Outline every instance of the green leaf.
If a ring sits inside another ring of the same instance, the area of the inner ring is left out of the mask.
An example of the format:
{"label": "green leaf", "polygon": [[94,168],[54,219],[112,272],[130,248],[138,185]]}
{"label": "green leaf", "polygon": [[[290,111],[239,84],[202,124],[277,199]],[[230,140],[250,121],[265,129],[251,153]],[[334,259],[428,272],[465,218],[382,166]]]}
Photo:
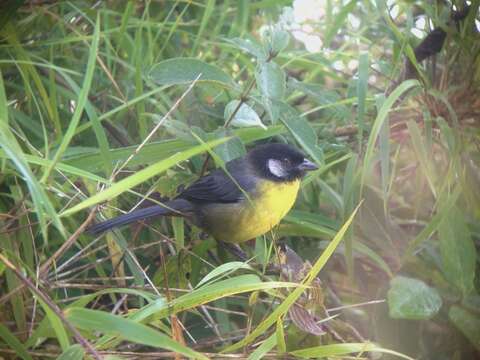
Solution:
{"label": "green leaf", "polygon": [[[320,105],[315,111],[322,110],[322,115],[324,114],[328,117],[333,117],[343,121],[351,115],[351,111],[345,104],[349,102],[352,102],[356,99],[342,99],[338,92],[325,88],[325,84],[316,84],[301,82],[293,78],[289,78],[287,85],[290,89],[299,91],[311,97],[314,101]],[[303,117],[305,114],[302,114]]]}
{"label": "green leaf", "polygon": [[149,316],[154,315],[158,319],[189,309],[193,308],[218,299],[233,295],[246,292],[272,289],[276,288],[297,287],[300,285],[294,283],[270,281],[265,282],[255,275],[250,274],[248,275],[241,275],[205,285],[175,299],[168,303],[161,301],[153,303],[145,307],[134,315],[134,319],[141,320]]}
{"label": "green leaf", "polygon": [[64,351],[57,359],[58,360],[81,360],[84,358],[84,354],[85,352],[82,346],[78,344],[73,344]]}
{"label": "green leaf", "polygon": [[160,85],[175,85],[191,83],[201,74],[201,76],[198,81],[200,83],[210,83],[222,86],[228,88],[234,88],[234,83],[230,76],[218,67],[214,65],[208,64],[200,60],[192,58],[172,58],[153,65],[149,73],[149,77],[156,83]]}
{"label": "green leaf", "polygon": [[290,354],[301,358],[324,358],[345,355],[354,353],[375,352],[388,354],[397,356],[404,359],[413,360],[413,358],[394,351],[382,348],[374,344],[370,343],[342,343],[336,344],[326,345],[303,349],[290,352]]}
{"label": "green leaf", "polygon": [[358,101],[357,108],[358,137],[359,141],[359,146],[362,146],[363,138],[363,132],[365,129],[365,123],[364,118],[366,106],[366,97],[368,89],[368,78],[369,62],[368,53],[361,53],[359,57],[358,76],[357,87],[356,92]]}
{"label": "green leaf", "polygon": [[8,346],[10,348],[15,351],[16,355],[17,356],[25,360],[32,360],[32,358],[23,344],[12,334],[8,328],[1,323],[0,324],[0,337]]}
{"label": "green leaf", "polygon": [[392,278],[393,274],[389,266],[381,256],[364,244],[361,242],[357,241],[353,243],[353,248],[359,253],[368,257],[381,269],[386,272],[389,277]]}
{"label": "green leaf", "polygon": [[261,63],[257,69],[255,75],[257,87],[264,96],[270,99],[275,99],[280,100],[284,97],[286,86],[286,77],[284,72],[277,64],[272,62],[266,63]]}
{"label": "green leaf", "polygon": [[[243,102],[234,116],[230,124],[234,126],[241,127],[246,127],[257,126],[261,127],[266,130],[267,128],[262,122],[260,118],[253,108]],[[227,121],[235,110],[239,106],[240,102],[239,100],[233,100],[226,105],[224,115],[225,120]]]}
{"label": "green leaf", "polygon": [[230,129],[221,127],[215,131],[215,137],[220,138],[231,137],[229,140],[215,147],[214,151],[221,159],[225,163],[231,160],[244,156],[246,152],[244,144],[238,136],[231,136],[235,134]]}
{"label": "green leaf", "polygon": [[52,219],[53,223],[60,233],[65,237],[65,229],[44,189],[39,182],[28,165],[21,147],[10,128],[9,121],[7,97],[6,96],[2,73],[0,71],[0,147],[4,150],[6,157],[10,159],[22,175],[31,195],[34,204],[35,212],[39,222],[43,237],[47,241],[47,223],[45,215],[47,215]]}
{"label": "green leaf", "polygon": [[286,104],[282,104],[280,108],[282,113],[281,120],[295,139],[301,146],[305,152],[313,158],[317,163],[322,164],[323,162],[323,155],[321,149],[317,147],[317,137],[315,132],[308,121],[296,115],[296,110],[289,111],[290,107]]}
{"label": "green leaf", "polygon": [[268,55],[261,44],[258,43],[254,38],[250,36],[246,36],[245,39],[240,38],[226,39],[225,40],[230,43],[234,44],[236,47],[253,55],[260,61],[265,61]]}
{"label": "green leaf", "polygon": [[389,112],[400,96],[412,88],[419,86],[421,84],[416,80],[406,80],[397,87],[395,89],[383,103],[378,113],[373,125],[368,141],[367,148],[365,152],[365,157],[361,180],[361,189],[365,182],[367,175],[371,174],[370,168],[378,136],[383,125],[387,118]]}
{"label": "green leaf", "polygon": [[205,8],[200,26],[197,33],[196,34],[196,39],[191,51],[192,56],[197,53],[197,49],[200,43],[202,43],[203,39],[205,39],[205,35],[204,34],[207,29],[207,25],[209,22],[214,11],[215,7],[215,0],[207,0],[206,3]]}
{"label": "green leaf", "polygon": [[280,115],[281,102],[277,100],[271,99],[265,96],[262,96],[260,100],[270,118],[272,124],[276,123]]}
{"label": "green leaf", "polygon": [[15,14],[20,7],[24,4],[26,0],[10,0],[12,1],[8,1],[2,5],[2,10],[0,13],[0,31],[7,23]]}
{"label": "green leaf", "polygon": [[273,348],[276,344],[277,336],[276,338],[276,333],[274,333],[268,338],[256,349],[249,356],[247,360],[260,360],[264,358],[265,354],[272,350]]}
{"label": "green leaf", "polygon": [[333,237],[340,226],[330,219],[319,214],[308,213],[303,211],[291,210],[282,222],[279,228],[279,235],[284,236],[308,236],[329,239]]}
{"label": "green leaf", "polygon": [[[88,179],[102,183],[106,183],[110,182],[106,179],[84,170],[61,163],[57,163],[55,166],[56,169],[61,171],[61,172],[73,175],[84,178],[84,179]],[[24,154],[24,159],[29,163],[39,165],[45,167],[49,166],[51,164],[51,160],[46,159],[33,155]],[[0,149],[0,158],[5,159],[9,159],[6,153]]]}
{"label": "green leaf", "polygon": [[117,335],[128,341],[158,348],[166,349],[192,358],[209,360],[207,357],[173,340],[168,336],[145,325],[136,322],[132,320],[101,311],[78,308],[71,308],[66,313],[67,319],[75,326],[87,331],[94,332],[98,331],[109,334]]}
{"label": "green leaf", "polygon": [[318,163],[321,164],[323,163],[323,156],[322,151],[318,148],[316,143],[317,139],[315,133],[310,125],[305,119],[299,118],[293,118],[285,119],[282,121],[293,136],[307,153],[309,155]]}
{"label": "green leaf", "polygon": [[411,141],[419,162],[420,162],[421,168],[426,178],[431,190],[435,197],[437,197],[437,191],[435,187],[435,181],[434,181],[437,177],[430,155],[428,153],[421,135],[419,127],[417,123],[411,120],[407,124]]}
{"label": "green leaf", "polygon": [[[384,203],[384,212],[387,209],[389,196],[388,192],[388,188],[390,181],[391,176],[390,171],[390,138],[391,140],[390,131],[390,125],[388,121],[382,125],[380,130],[379,137],[379,155],[380,159],[381,179],[383,193]],[[382,94],[375,97],[377,109],[380,109],[383,104],[385,100],[385,96]]]}
{"label": "green leaf", "polygon": [[283,317],[279,317],[276,324],[276,332],[277,344],[278,354],[282,354],[286,352],[286,347],[284,330],[283,325]]}
{"label": "green leaf", "polygon": [[448,217],[451,211],[459,197],[460,196],[462,187],[458,185],[455,190],[450,194],[449,194],[444,202],[445,204],[444,206],[440,207],[439,211],[433,216],[428,224],[417,235],[409,244],[406,250],[404,255],[401,260],[402,264],[405,264],[410,258],[414,256],[414,252],[420,245],[422,243],[431,237],[434,232],[437,231],[444,219]]}
{"label": "green leaf", "polygon": [[176,139],[181,140],[187,141],[191,143],[194,142],[195,137],[191,135],[192,130],[191,127],[184,122],[179,120],[170,119],[165,123],[164,127],[167,131],[169,134],[173,135]]}
{"label": "green leaf", "polygon": [[[131,166],[152,164],[157,162],[159,158],[164,158],[189,149],[192,145],[192,141],[174,139],[176,140],[165,140],[146,144],[129,163]],[[239,138],[243,143],[248,144],[255,141],[272,137],[287,132],[283,125],[269,126],[268,130],[255,127],[232,129],[230,134]],[[102,158],[96,148],[80,148],[78,153],[65,160],[65,163],[76,168],[93,171],[100,169],[102,164]],[[125,161],[138,147],[138,145],[110,149],[110,155],[113,162]],[[221,132],[215,132],[207,135],[217,138]],[[219,148],[218,145],[215,150]]]}
{"label": "green leaf", "polygon": [[229,275],[240,269],[254,270],[251,266],[247,264],[242,262],[234,261],[235,262],[230,262],[223,264],[219,266],[214,269],[203,278],[196,286],[196,288],[200,288],[203,285],[213,280],[213,279],[217,279],[221,277]]}
{"label": "green leaf", "polygon": [[262,36],[265,46],[267,53],[274,57],[276,56],[287,47],[290,39],[290,36],[288,32],[282,29],[277,26],[271,26],[265,30]]}
{"label": "green leaf", "polygon": [[437,291],[418,279],[409,278],[401,276],[398,276],[390,281],[390,288],[387,295],[388,299],[389,313],[392,318],[399,319],[413,319],[417,320],[430,318],[437,314],[442,305],[442,300]]}
{"label": "green leaf", "polygon": [[100,38],[100,17],[98,13],[92,41],[90,48],[89,55],[84,77],[83,78],[83,83],[82,88],[78,95],[78,99],[77,99],[74,112],[70,121],[66,132],[63,136],[62,141],[56,152],[54,157],[50,165],[43,174],[41,181],[43,183],[47,180],[56,163],[60,161],[61,158],[74,136],[76,131],[86,104],[88,99],[88,96],[92,82],[95,68]]}
{"label": "green leaf", "polygon": [[474,283],[476,263],[476,253],[475,246],[463,214],[456,205],[443,220],[439,226],[438,231],[442,261],[443,272],[447,280],[454,286],[461,290],[464,296],[468,295],[474,288]]}
{"label": "green leaf", "polygon": [[40,303],[47,317],[51,327],[54,331],[56,335],[57,340],[60,344],[63,351],[70,347],[70,342],[69,335],[66,330],[62,321],[59,317],[44,301],[39,299],[39,303]]}
{"label": "green leaf", "polygon": [[346,20],[349,13],[352,12],[358,0],[352,0],[345,5],[341,5],[341,9],[334,17],[334,22],[328,28],[328,30],[324,37],[324,43],[325,48],[329,48],[332,40],[337,33],[339,29],[343,26]]}
{"label": "green leaf", "polygon": [[148,318],[153,320],[162,318],[187,310],[192,309],[203,304],[237,294],[248,292],[281,288],[298,287],[298,284],[286,282],[268,281],[264,282],[256,275],[248,274],[250,275],[242,275],[212,283],[193,290],[167,303],[162,298],[144,307],[132,314],[131,319],[138,322],[143,321]]}
{"label": "green leaf", "polygon": [[177,250],[178,251],[179,251],[184,248],[185,242],[185,233],[184,235],[185,227],[185,221],[183,217],[172,217],[171,219],[173,231],[174,233],[175,243]]}
{"label": "green leaf", "polygon": [[469,340],[475,347],[480,352],[480,318],[478,315],[468,311],[458,306],[453,305],[449,310],[449,318],[454,324]]}

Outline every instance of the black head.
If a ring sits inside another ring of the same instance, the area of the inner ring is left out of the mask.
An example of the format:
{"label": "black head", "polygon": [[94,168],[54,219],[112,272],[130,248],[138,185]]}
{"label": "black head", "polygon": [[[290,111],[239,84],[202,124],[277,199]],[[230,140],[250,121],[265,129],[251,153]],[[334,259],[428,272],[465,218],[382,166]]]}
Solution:
{"label": "black head", "polygon": [[248,153],[248,159],[253,166],[258,175],[274,181],[290,181],[302,178],[307,171],[318,169],[315,164],[305,158],[304,154],[292,146],[280,143],[269,144],[257,146]]}

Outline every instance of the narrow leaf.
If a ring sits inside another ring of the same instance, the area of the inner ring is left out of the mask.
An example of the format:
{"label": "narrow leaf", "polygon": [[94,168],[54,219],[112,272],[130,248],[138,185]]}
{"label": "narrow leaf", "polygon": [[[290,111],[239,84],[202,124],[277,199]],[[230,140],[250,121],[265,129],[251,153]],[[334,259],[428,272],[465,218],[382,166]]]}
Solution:
{"label": "narrow leaf", "polygon": [[67,319],[79,328],[92,332],[98,331],[119,336],[125,340],[157,348],[161,348],[176,352],[192,358],[201,359],[208,359],[207,357],[173,340],[168,336],[147,326],[125,318],[101,311],[78,308],[73,308],[66,311]]}
{"label": "narrow leaf", "polygon": [[0,323],[0,337],[11,349],[15,351],[16,355],[24,360],[32,360],[32,358],[25,347],[10,331],[7,327]]}
{"label": "narrow leaf", "polygon": [[247,360],[260,360],[264,358],[265,354],[272,350],[276,343],[277,338],[275,333],[268,338],[254,351],[250,354]]}
{"label": "narrow leaf", "polygon": [[57,359],[58,360],[81,360],[84,358],[85,352],[82,346],[78,344],[73,344],[62,353]]}
{"label": "narrow leaf", "polygon": [[93,36],[92,43],[90,47],[89,55],[84,78],[83,84],[76,103],[74,112],[70,121],[69,126],[66,132],[63,136],[63,140],[57,150],[51,164],[45,171],[40,182],[45,182],[56,164],[61,158],[74,136],[82,114],[85,107],[92,82],[94,73],[97,54],[100,36],[100,16],[98,15]]}
{"label": "narrow leaf", "polygon": [[292,352],[289,354],[302,358],[324,358],[337,356],[346,355],[354,353],[375,352],[388,354],[396,356],[401,358],[411,360],[415,360],[410,357],[397,352],[379,347],[377,345],[370,343],[341,343],[337,344],[326,345],[298,350]]}
{"label": "narrow leaf", "polygon": [[366,149],[362,175],[361,182],[362,187],[365,182],[367,175],[370,174],[370,168],[377,139],[384,122],[387,118],[389,112],[400,96],[412,88],[420,85],[417,80],[407,80],[398,86],[388,97],[384,102],[378,113],[371,131]]}
{"label": "narrow leaf", "polygon": [[203,278],[195,287],[198,288],[214,279],[231,274],[240,269],[254,270],[251,266],[245,263],[237,261],[233,261],[235,262],[230,262],[223,264],[219,266],[214,269]]}

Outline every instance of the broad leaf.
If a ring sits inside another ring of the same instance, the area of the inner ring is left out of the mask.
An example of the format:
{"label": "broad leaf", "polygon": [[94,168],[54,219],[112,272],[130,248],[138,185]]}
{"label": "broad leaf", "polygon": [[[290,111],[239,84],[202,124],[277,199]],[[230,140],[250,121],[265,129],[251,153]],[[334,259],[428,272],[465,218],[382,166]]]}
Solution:
{"label": "broad leaf", "polygon": [[474,287],[474,282],[476,262],[476,254],[475,247],[468,228],[462,213],[459,208],[455,206],[445,218],[438,228],[438,234],[440,241],[440,250],[442,258],[443,272],[445,276],[450,283],[462,291],[463,295],[467,295]]}
{"label": "broad leaf", "polygon": [[161,85],[174,85],[190,83],[196,79],[201,73],[201,75],[197,82],[206,82],[216,84],[230,88],[234,87],[233,80],[221,69],[214,65],[208,64],[200,60],[192,58],[172,58],[156,64],[151,68],[149,75],[154,82]]}
{"label": "broad leaf", "polygon": [[[230,124],[237,127],[245,127],[258,126],[267,129],[267,128],[262,122],[260,118],[253,108],[246,104],[242,103],[235,114]],[[241,102],[238,100],[233,100],[226,105],[224,115],[225,121],[228,121],[231,117],[233,113],[237,108]]]}
{"label": "broad leaf", "polygon": [[260,61],[265,61],[268,56],[262,45],[257,42],[253,37],[248,37],[248,36],[244,39],[240,38],[226,39],[226,41],[235,45],[236,47],[253,55]]}
{"label": "broad leaf", "polygon": [[219,156],[224,163],[237,158],[244,156],[246,152],[245,146],[239,137],[235,136],[231,130],[232,129],[226,129],[222,127],[215,131],[215,138],[222,138],[231,137],[229,140],[217,146],[213,149],[215,153]]}
{"label": "broad leaf", "polygon": [[265,44],[266,50],[271,56],[275,56],[287,47],[289,42],[290,36],[288,32],[282,29],[277,26],[272,26],[267,29],[263,34],[263,40]]}
{"label": "broad leaf", "polygon": [[392,318],[399,319],[429,319],[438,313],[442,304],[441,298],[436,290],[428,286],[422,281],[416,279],[398,276],[391,280],[388,298],[389,313]]}
{"label": "broad leaf", "polygon": [[450,309],[448,314],[450,319],[454,324],[470,341],[474,345],[479,352],[480,350],[480,317],[476,314],[474,314],[458,306],[453,305]]}
{"label": "broad leaf", "polygon": [[257,87],[264,96],[270,99],[282,99],[285,93],[286,83],[286,77],[284,71],[276,64],[272,62],[262,63],[257,70],[255,75]]}

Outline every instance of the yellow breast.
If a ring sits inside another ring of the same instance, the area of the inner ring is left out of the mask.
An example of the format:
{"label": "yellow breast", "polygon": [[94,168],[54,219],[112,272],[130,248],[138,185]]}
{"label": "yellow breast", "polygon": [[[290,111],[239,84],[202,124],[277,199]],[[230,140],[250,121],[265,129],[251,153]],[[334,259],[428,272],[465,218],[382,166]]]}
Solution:
{"label": "yellow breast", "polygon": [[299,180],[283,183],[264,180],[258,186],[256,192],[250,196],[250,201],[245,200],[237,204],[226,204],[216,205],[210,209],[206,215],[208,225],[206,230],[216,239],[226,242],[237,243],[249,240],[268,232],[275,227],[294,205],[298,192],[300,184]]}

